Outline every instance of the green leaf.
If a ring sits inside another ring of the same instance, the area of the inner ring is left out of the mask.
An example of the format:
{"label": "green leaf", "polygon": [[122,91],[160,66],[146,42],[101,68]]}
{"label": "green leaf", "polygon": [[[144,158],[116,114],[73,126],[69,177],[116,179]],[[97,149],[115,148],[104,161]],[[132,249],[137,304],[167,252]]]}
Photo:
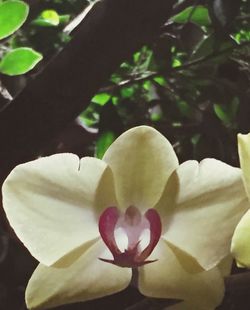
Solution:
{"label": "green leaf", "polygon": [[35,25],[45,27],[54,27],[59,25],[60,21],[60,17],[56,11],[54,10],[44,10],[36,19],[32,21],[32,24]]}
{"label": "green leaf", "polygon": [[137,63],[138,62],[140,58],[141,52],[140,51],[135,53],[134,53],[133,57],[134,63]]}
{"label": "green leaf", "polygon": [[235,122],[236,118],[239,108],[240,102],[238,97],[233,97],[231,101],[226,105],[218,104],[214,104],[214,111],[216,115],[224,124],[224,125],[228,126],[234,122]]}
{"label": "green leaf", "polygon": [[7,37],[12,34],[22,26],[26,19],[28,15],[29,11],[29,6],[25,3],[21,1],[14,0],[10,0],[2,3],[0,3],[0,39]]}
{"label": "green leaf", "polygon": [[66,15],[59,15],[59,23],[61,24],[65,24],[69,22],[70,20],[70,15],[68,14],[64,14]]}
{"label": "green leaf", "polygon": [[209,36],[207,36],[198,43],[191,56],[191,60],[194,60],[203,57],[207,56],[212,53],[213,53],[215,44],[215,37],[213,34]]}
{"label": "green leaf", "polygon": [[100,112],[97,110],[98,106],[94,103],[90,103],[88,107],[80,114],[80,120],[88,127],[94,126],[99,122],[100,116]]}
{"label": "green leaf", "polygon": [[146,81],[144,81],[143,86],[144,89],[148,91],[151,89],[152,85],[152,81],[148,80]]}
{"label": "green leaf", "polygon": [[214,111],[217,117],[227,125],[229,124],[231,120],[230,117],[227,112],[225,107],[222,107],[224,106],[218,104],[214,104]]}
{"label": "green leaf", "polygon": [[115,96],[114,97],[113,95],[112,100],[113,105],[118,105],[119,101],[119,97]]}
{"label": "green leaf", "polygon": [[166,86],[167,84],[166,79],[162,76],[156,76],[153,80],[158,84],[161,86]]}
{"label": "green leaf", "polygon": [[177,101],[176,104],[182,115],[186,117],[190,116],[190,115],[192,111],[190,107],[186,101],[180,100],[181,101]]}
{"label": "green leaf", "polygon": [[161,121],[163,117],[163,113],[160,104],[159,106],[158,104],[153,107],[149,109],[149,112],[151,121],[156,122]]}
{"label": "green leaf", "polygon": [[241,30],[235,34],[234,37],[234,38],[239,45],[242,42],[250,41],[250,31]]}
{"label": "green leaf", "polygon": [[197,145],[201,137],[201,134],[197,134],[193,135],[193,137],[191,138],[191,142],[195,147]]}
{"label": "green leaf", "polygon": [[100,93],[96,95],[95,95],[92,99],[91,101],[102,106],[104,105],[110,100],[111,96],[110,94],[106,93]]}
{"label": "green leaf", "polygon": [[172,67],[175,68],[181,66],[182,64],[180,60],[181,59],[175,58],[172,60]]}
{"label": "green leaf", "polygon": [[42,55],[39,53],[30,48],[24,47],[20,48],[17,48],[5,54],[0,63],[0,72],[1,72],[10,76],[23,74],[29,71],[34,68],[37,63],[42,60]]}
{"label": "green leaf", "polygon": [[102,158],[104,154],[108,147],[112,144],[115,139],[115,136],[113,132],[111,131],[106,131],[99,137],[96,143],[96,149],[95,154],[97,158]]}
{"label": "green leaf", "polygon": [[237,97],[233,97],[233,98],[229,106],[229,113],[232,121],[235,118],[239,110],[240,102],[239,98]]}
{"label": "green leaf", "polygon": [[171,20],[177,23],[181,23],[192,22],[198,25],[204,26],[208,26],[211,25],[211,21],[209,15],[208,10],[206,7],[199,5],[194,7],[192,6],[188,7],[181,12],[171,18]]}
{"label": "green leaf", "polygon": [[136,86],[134,85],[132,86],[126,86],[122,87],[120,91],[121,93],[122,98],[129,98],[133,97],[134,93],[135,95],[136,88],[135,90]]}
{"label": "green leaf", "polygon": [[220,39],[220,41],[218,41],[216,36],[214,35],[216,34],[211,34],[203,39],[197,46],[190,58],[191,60],[195,60],[200,58],[205,57],[215,52],[220,52],[224,50],[225,50],[225,53],[213,58],[214,61],[219,62],[221,61],[224,62],[226,58],[226,57],[230,56],[232,51],[228,51],[226,50],[232,48],[237,45],[236,41],[232,38],[228,38],[224,40]]}

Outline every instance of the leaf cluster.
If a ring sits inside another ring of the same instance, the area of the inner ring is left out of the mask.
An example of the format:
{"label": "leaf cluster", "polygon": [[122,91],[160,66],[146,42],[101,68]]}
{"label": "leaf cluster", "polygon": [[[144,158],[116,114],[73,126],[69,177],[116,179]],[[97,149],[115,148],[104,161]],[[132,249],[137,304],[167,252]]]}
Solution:
{"label": "leaf cluster", "polygon": [[[249,131],[249,69],[249,36],[250,32],[248,11],[249,5],[246,1],[238,2],[215,0],[213,1],[198,1],[176,4],[176,12],[165,24],[155,41],[135,53],[114,72],[110,79],[93,98],[91,104],[81,115],[82,121],[88,126],[93,126],[99,128],[100,136],[97,145],[97,154],[102,154],[106,147],[106,135],[111,131],[114,138],[124,129],[140,124],[148,124],[160,129],[173,143],[182,160],[193,158],[216,157],[232,164],[237,164],[236,141],[236,133]],[[100,152],[101,142],[103,138],[103,151]]]}

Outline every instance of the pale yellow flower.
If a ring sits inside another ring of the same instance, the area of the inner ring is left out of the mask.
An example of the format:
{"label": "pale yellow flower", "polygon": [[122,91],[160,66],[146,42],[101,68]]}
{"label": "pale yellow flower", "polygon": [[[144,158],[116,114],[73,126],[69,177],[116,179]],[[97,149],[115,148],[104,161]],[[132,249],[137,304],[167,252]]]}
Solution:
{"label": "pale yellow flower", "polygon": [[[249,209],[242,218],[236,228],[233,236],[231,248],[232,253],[236,260],[239,267],[250,267],[250,211]],[[239,153],[240,163],[243,173],[243,180],[248,198],[250,199],[250,134],[244,135],[239,133],[238,138],[238,149]]]}
{"label": "pale yellow flower", "polygon": [[214,159],[207,159],[199,163],[195,161],[188,161],[180,165],[171,145],[158,131],[146,126],[140,126],[127,131],[112,144],[105,154],[103,160],[87,157],[80,160],[74,154],[60,154],[39,159],[16,167],[7,178],[3,186],[3,205],[10,223],[17,235],[33,255],[40,263],[30,279],[26,292],[26,302],[29,309],[44,309],[63,304],[88,300],[115,293],[124,289],[130,284],[133,269],[138,268],[137,287],[142,294],[152,297],[181,299],[196,309],[213,309],[221,302],[224,292],[223,276],[229,273],[231,259],[227,259],[230,248],[230,241],[235,227],[248,205],[241,179],[241,170],[230,166]]}

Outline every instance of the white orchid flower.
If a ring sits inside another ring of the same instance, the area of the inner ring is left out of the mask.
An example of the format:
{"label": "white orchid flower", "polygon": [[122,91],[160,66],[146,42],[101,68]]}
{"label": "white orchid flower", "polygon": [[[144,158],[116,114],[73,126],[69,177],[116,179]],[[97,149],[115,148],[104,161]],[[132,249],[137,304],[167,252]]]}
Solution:
{"label": "white orchid flower", "polygon": [[[102,160],[88,157],[80,159],[74,154],[60,154],[43,158],[17,166],[7,178],[3,186],[3,205],[9,221],[18,236],[31,253],[40,263],[30,279],[26,292],[26,302],[29,309],[45,309],[63,304],[88,300],[119,292],[129,285],[133,275],[137,274],[137,287],[142,294],[152,297],[181,299],[199,309],[213,309],[221,302],[224,292],[224,275],[229,273],[230,266],[232,259],[227,260],[230,250],[230,241],[235,227],[248,205],[241,179],[241,170],[230,166],[214,159],[206,159],[199,163],[195,161],[188,161],[180,165],[171,144],[155,129],[145,126],[140,126],[127,131],[123,134],[109,147]],[[227,262],[227,269],[220,267],[225,258]]]}

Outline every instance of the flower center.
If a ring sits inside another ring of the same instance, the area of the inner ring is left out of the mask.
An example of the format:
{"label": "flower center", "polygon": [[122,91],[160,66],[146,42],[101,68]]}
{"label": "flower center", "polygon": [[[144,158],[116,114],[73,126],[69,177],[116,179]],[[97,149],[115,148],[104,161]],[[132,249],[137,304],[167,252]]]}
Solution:
{"label": "flower center", "polygon": [[161,221],[159,215],[155,209],[148,209],[143,216],[135,206],[129,206],[123,214],[117,207],[110,207],[104,210],[99,219],[99,232],[104,242],[112,253],[114,260],[100,258],[100,260],[122,267],[129,267],[134,268],[156,261],[154,260],[146,260],[157,244],[161,235]]}

